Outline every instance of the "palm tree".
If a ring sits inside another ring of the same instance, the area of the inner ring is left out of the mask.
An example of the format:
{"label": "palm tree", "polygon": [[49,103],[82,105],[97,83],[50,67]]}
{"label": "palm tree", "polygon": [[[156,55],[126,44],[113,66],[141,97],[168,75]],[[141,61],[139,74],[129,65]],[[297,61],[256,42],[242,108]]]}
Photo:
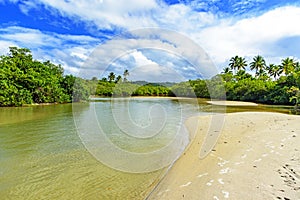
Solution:
{"label": "palm tree", "polygon": [[127,82],[128,81],[127,76],[129,76],[129,71],[126,69],[123,74],[124,78],[124,82]]}
{"label": "palm tree", "polygon": [[232,57],[230,60],[229,66],[230,68],[231,69],[235,71],[237,67],[238,59],[239,61],[239,56],[234,56],[236,57]]}
{"label": "palm tree", "polygon": [[294,59],[292,58],[287,57],[286,59],[282,59],[281,65],[280,66],[282,70],[285,74],[285,75],[289,75],[290,73],[294,72],[296,65],[296,63]]}
{"label": "palm tree", "polygon": [[251,70],[255,70],[255,72],[256,76],[257,76],[261,75],[266,67],[266,63],[264,58],[262,56],[258,55],[254,57],[252,62],[250,64],[250,68]]}
{"label": "palm tree", "polygon": [[267,69],[267,70],[270,76],[273,76],[275,79],[281,75],[282,71],[279,65],[271,64],[265,68]]}
{"label": "palm tree", "polygon": [[115,81],[115,83],[121,82],[122,80],[122,79],[121,75],[118,75]]}
{"label": "palm tree", "polygon": [[245,70],[245,68],[247,65],[245,58],[239,57],[240,56],[235,56],[236,57],[232,57],[230,60],[229,66],[232,70],[237,71],[241,70]]}
{"label": "palm tree", "polygon": [[115,80],[115,76],[114,72],[110,72],[110,75],[109,73],[108,78],[109,82],[111,82]]}
{"label": "palm tree", "polygon": [[224,68],[222,73],[226,74],[231,73],[232,73],[231,69],[228,67],[226,67]]}

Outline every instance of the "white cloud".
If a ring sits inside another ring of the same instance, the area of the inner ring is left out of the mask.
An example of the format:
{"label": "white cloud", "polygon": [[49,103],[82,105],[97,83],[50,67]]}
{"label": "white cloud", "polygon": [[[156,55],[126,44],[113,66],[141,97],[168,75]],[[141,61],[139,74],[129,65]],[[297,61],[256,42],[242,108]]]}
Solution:
{"label": "white cloud", "polygon": [[[0,43],[6,46],[11,44],[31,48],[38,57],[65,63],[68,71],[73,72],[83,65],[82,70],[91,69],[91,66],[96,65],[98,73],[106,69],[108,64],[115,59],[131,54],[137,66],[141,65],[162,66],[158,61],[143,54],[138,48],[156,48],[170,52],[170,55],[179,56],[193,63],[200,63],[198,72],[205,75],[210,75],[216,72],[213,64],[199,47],[200,45],[220,68],[233,56],[237,55],[249,57],[259,54],[265,56],[267,60],[273,61],[288,55],[291,51],[276,50],[278,40],[289,37],[300,37],[300,28],[297,24],[300,19],[300,8],[295,6],[287,6],[268,11],[261,15],[243,19],[239,19],[235,17],[219,19],[219,15],[208,12],[201,12],[195,11],[195,5],[199,8],[206,7],[209,1],[194,1],[189,4],[183,4],[167,5],[161,1],[149,0],[122,0],[118,1],[86,0],[69,1],[53,0],[42,0],[24,1],[13,0],[13,2],[19,2],[21,11],[27,14],[30,9],[37,9],[37,6],[42,4],[49,10],[78,21],[95,24],[99,30],[112,29],[116,28],[126,30],[149,27],[159,27],[181,32],[163,31],[158,30],[156,37],[151,38],[151,34],[146,37],[148,30],[134,32],[137,37],[144,36],[138,39],[132,39],[116,38],[103,44],[90,56],[92,50],[101,42],[97,39],[89,36],[67,35],[43,32],[38,30],[15,26],[0,29]],[[265,0],[246,0],[231,6],[239,9]],[[166,66],[173,66],[177,71],[175,60]],[[182,67],[182,71],[188,71],[190,66]],[[192,38],[188,46],[185,38]],[[286,55],[280,55],[283,51]]]}
{"label": "white cloud", "polygon": [[19,6],[20,10],[25,14],[28,15],[28,12],[32,9],[37,9],[38,6],[36,5],[34,1],[22,1],[20,5]]}
{"label": "white cloud", "polygon": [[151,60],[150,60],[142,54],[143,53],[139,51],[135,51],[129,55],[133,56],[134,60],[135,60],[135,64],[137,67],[147,65],[154,65],[158,63],[156,63]]}
{"label": "white cloud", "polygon": [[189,33],[190,31],[194,31],[204,27],[212,24],[215,22],[216,18],[212,13],[208,12],[197,12],[195,11],[190,7],[186,5],[180,4],[175,4],[160,10],[156,13],[157,17],[156,22],[157,20],[157,24],[161,27],[165,27],[182,32]]}
{"label": "white cloud", "polygon": [[110,1],[88,0],[67,1],[55,0],[36,0],[36,4],[43,4],[49,9],[55,9],[59,11],[61,15],[72,17],[75,21],[79,16],[81,20],[90,21],[96,24],[99,28],[110,29],[114,26],[123,27],[127,27],[129,26],[134,27],[151,26],[155,25],[154,21],[145,14],[145,12],[151,12],[151,10],[156,9],[158,6],[155,0],[126,0]]}
{"label": "white cloud", "polygon": [[9,51],[9,47],[12,46],[17,46],[17,44],[13,43],[14,42],[0,40],[0,55],[6,55]]}
{"label": "white cloud", "polygon": [[201,30],[199,34],[195,33],[192,33],[192,37],[202,45],[212,57],[216,63],[223,63],[231,57],[235,55],[247,56],[251,56],[259,54],[271,56],[268,51],[271,51],[275,54],[272,56],[277,56],[273,49],[268,49],[269,46],[282,38],[294,36],[300,36],[300,26],[296,26],[296,22],[300,21],[300,8],[298,7],[289,6],[275,9],[265,13],[263,15],[246,19],[242,19],[233,24],[231,24],[229,20],[224,20],[218,25]]}
{"label": "white cloud", "polygon": [[97,45],[100,41],[98,39],[83,35],[65,35],[40,31],[35,29],[31,29],[17,26],[13,26],[9,27],[0,29],[0,51],[1,55],[6,54],[9,46],[16,46],[28,48],[31,50],[34,58],[42,61],[49,60],[56,64],[61,64],[64,68],[67,74],[74,73],[72,74],[78,73],[80,68],[88,57],[91,52]]}
{"label": "white cloud", "polygon": [[185,79],[182,75],[177,72],[172,68],[167,67],[158,65],[159,64],[151,64],[147,65],[142,65],[137,67],[130,71],[130,80],[144,80],[150,82],[167,82],[165,81],[173,82],[173,81],[177,82],[184,81]]}
{"label": "white cloud", "polygon": [[[162,66],[164,67],[171,66],[168,62],[172,63],[173,70],[178,74],[189,75],[199,77],[210,77],[218,72],[215,67],[203,50],[195,43],[187,37],[176,32],[160,29],[143,29],[132,31],[124,37],[118,37],[108,41],[102,45],[98,46],[85,63],[82,70],[84,76],[91,77],[97,70],[99,75],[104,74],[107,70],[116,72],[121,74],[124,69],[133,68],[146,65],[155,66]],[[133,38],[126,38],[127,36],[132,34]],[[189,66],[189,73],[186,72]],[[182,67],[185,67],[184,72]],[[119,59],[121,62],[117,63]],[[152,73],[148,75],[151,77]]]}

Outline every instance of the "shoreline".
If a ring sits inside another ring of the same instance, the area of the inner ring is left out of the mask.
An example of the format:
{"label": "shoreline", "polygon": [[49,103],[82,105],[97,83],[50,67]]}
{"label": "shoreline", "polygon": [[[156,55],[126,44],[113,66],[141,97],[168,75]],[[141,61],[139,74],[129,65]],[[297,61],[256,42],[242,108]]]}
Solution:
{"label": "shoreline", "polygon": [[167,174],[156,187],[147,199],[239,199],[300,199],[300,128],[299,126],[300,116],[276,113],[254,112],[242,112],[240,113],[225,114],[225,121],[220,138],[213,150],[209,155],[202,159],[199,158],[199,154],[202,143],[205,137],[205,133],[208,129],[211,116],[203,116],[191,117],[186,121],[186,125],[190,133],[197,131],[197,133],[181,157],[176,161]]}
{"label": "shoreline", "polygon": [[258,104],[256,103],[251,102],[237,101],[233,101],[225,100],[227,101],[217,100],[213,100],[211,101],[206,101],[208,104],[222,106],[258,106]]}

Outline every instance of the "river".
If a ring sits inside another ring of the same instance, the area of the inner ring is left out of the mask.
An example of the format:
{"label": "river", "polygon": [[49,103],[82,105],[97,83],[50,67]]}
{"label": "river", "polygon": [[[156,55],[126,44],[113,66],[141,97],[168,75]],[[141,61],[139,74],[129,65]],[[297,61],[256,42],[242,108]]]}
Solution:
{"label": "river", "polygon": [[[144,199],[164,175],[173,162],[182,152],[190,140],[183,124],[186,118],[193,115],[205,115],[215,111],[203,101],[196,103],[192,100],[184,99],[180,100],[164,98],[140,98],[110,99],[100,98],[88,103],[39,106],[12,108],[0,108],[0,199]],[[257,110],[287,112],[287,108],[277,108],[265,106],[260,106]],[[227,108],[227,112],[250,110],[254,108]],[[218,107],[217,111],[223,112],[223,108]],[[102,131],[102,135],[97,134]]]}

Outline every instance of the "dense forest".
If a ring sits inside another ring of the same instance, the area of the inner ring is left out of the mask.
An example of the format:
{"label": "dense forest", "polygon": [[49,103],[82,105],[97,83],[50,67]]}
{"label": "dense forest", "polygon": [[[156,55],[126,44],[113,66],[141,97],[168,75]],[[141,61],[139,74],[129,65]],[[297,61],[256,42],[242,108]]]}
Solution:
{"label": "dense forest", "polygon": [[24,48],[10,47],[8,55],[1,55],[0,60],[0,106],[20,106],[25,104],[42,103],[63,103],[83,100],[87,100],[89,96],[89,85],[88,81],[69,75],[64,76],[63,68],[59,65],[55,65],[49,61],[41,62],[33,59],[32,55],[29,49]]}
{"label": "dense forest", "polygon": [[126,69],[122,75],[118,75],[113,72],[99,80],[95,77],[90,80],[86,80],[81,78],[70,75],[64,75],[63,68],[48,61],[42,62],[33,59],[30,50],[25,48],[10,47],[9,54],[0,56],[0,106],[20,106],[25,104],[42,103],[62,103],[82,101],[88,100],[90,95],[112,97],[129,96],[175,96],[192,97],[211,98],[233,100],[248,101],[260,103],[290,105],[295,105],[295,112],[300,112],[300,63],[292,58],[283,58],[280,64],[267,64],[265,60],[262,56],[258,55],[253,58],[252,62],[248,64],[243,57],[236,56],[231,58],[228,66],[223,69],[223,72],[207,80],[198,79],[179,83],[149,83],[142,81],[129,81],[130,72]]}
{"label": "dense forest", "polygon": [[231,58],[228,66],[224,68],[222,73],[215,76],[207,80],[191,80],[184,82],[174,84],[156,83],[151,83],[140,85],[138,83],[128,82],[127,78],[129,74],[127,70],[123,73],[124,78],[120,75],[116,76],[112,71],[108,77],[99,81],[97,86],[96,95],[103,96],[173,96],[192,97],[209,98],[233,100],[246,101],[261,103],[283,105],[295,105],[295,112],[300,113],[300,66],[298,62],[292,58],[283,58],[280,64],[267,64],[265,60],[262,56],[258,55],[253,58],[252,62],[248,64],[243,57],[236,56]]}

